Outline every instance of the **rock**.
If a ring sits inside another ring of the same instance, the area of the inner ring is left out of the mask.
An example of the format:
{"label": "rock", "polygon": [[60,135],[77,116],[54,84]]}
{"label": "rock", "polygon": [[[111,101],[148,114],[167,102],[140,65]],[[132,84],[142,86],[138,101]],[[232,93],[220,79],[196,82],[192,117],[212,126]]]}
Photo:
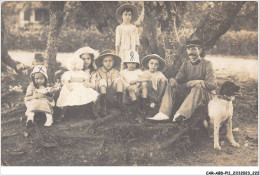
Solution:
{"label": "rock", "polygon": [[248,147],[248,143],[244,143],[246,144],[243,146]]}
{"label": "rock", "polygon": [[223,146],[225,142],[223,140],[222,142],[221,140],[220,145]]}
{"label": "rock", "polygon": [[27,138],[29,136],[28,132],[24,132],[23,135],[23,136]]}
{"label": "rock", "polygon": [[24,151],[13,151],[8,153],[11,155],[14,156],[19,156],[25,153]]}

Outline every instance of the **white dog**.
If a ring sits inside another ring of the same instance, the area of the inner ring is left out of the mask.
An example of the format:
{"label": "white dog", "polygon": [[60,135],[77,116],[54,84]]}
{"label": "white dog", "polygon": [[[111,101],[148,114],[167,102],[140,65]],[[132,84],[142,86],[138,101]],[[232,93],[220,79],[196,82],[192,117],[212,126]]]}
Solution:
{"label": "white dog", "polygon": [[[219,95],[217,95],[209,102],[208,107],[209,123],[212,127],[213,125],[214,133],[214,149],[221,150],[221,148],[219,144],[219,130],[222,124],[226,122],[227,133],[227,135],[226,133],[227,138],[234,147],[239,147],[240,145],[234,140],[232,130],[232,124],[233,106],[232,102],[235,98],[235,95],[240,95],[239,91],[240,87],[229,81],[226,81],[221,87]],[[203,124],[204,124],[205,127],[208,127],[208,121],[204,120]]]}

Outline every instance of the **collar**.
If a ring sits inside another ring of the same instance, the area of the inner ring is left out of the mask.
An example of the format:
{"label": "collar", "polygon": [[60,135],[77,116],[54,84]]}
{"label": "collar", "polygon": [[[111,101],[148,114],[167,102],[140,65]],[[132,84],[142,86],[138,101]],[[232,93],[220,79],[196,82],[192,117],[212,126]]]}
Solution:
{"label": "collar", "polygon": [[113,67],[112,69],[108,71],[103,67],[102,67],[99,69],[103,72],[108,73],[114,73],[115,69]]}
{"label": "collar", "polygon": [[223,99],[227,101],[232,101],[232,97],[231,97],[224,95],[218,95],[218,98]]}
{"label": "collar", "polygon": [[192,62],[190,61],[192,65],[197,65],[201,62],[199,58],[196,62]]}

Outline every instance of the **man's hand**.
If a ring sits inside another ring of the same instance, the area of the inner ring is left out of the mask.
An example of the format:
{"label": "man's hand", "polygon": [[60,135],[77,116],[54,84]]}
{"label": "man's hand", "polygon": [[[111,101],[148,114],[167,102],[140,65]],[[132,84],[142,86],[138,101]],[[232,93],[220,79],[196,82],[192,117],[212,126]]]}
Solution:
{"label": "man's hand", "polygon": [[201,80],[193,80],[186,83],[187,88],[188,87],[193,87],[199,84],[201,84],[205,81]]}
{"label": "man's hand", "polygon": [[173,78],[172,77],[169,81],[169,83],[171,87],[175,87],[177,85],[177,81]]}

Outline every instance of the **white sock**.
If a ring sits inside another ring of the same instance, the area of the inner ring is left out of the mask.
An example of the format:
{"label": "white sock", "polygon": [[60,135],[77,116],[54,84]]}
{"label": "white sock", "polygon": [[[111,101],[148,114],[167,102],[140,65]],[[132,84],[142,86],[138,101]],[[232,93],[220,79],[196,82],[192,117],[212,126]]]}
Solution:
{"label": "white sock", "polygon": [[31,112],[29,113],[28,114],[28,115],[26,123],[30,120],[32,120],[32,123],[34,121],[34,117],[35,113]]}
{"label": "white sock", "polygon": [[51,114],[47,114],[46,112],[46,124],[45,122],[44,126],[51,126],[53,122],[53,118]]}

